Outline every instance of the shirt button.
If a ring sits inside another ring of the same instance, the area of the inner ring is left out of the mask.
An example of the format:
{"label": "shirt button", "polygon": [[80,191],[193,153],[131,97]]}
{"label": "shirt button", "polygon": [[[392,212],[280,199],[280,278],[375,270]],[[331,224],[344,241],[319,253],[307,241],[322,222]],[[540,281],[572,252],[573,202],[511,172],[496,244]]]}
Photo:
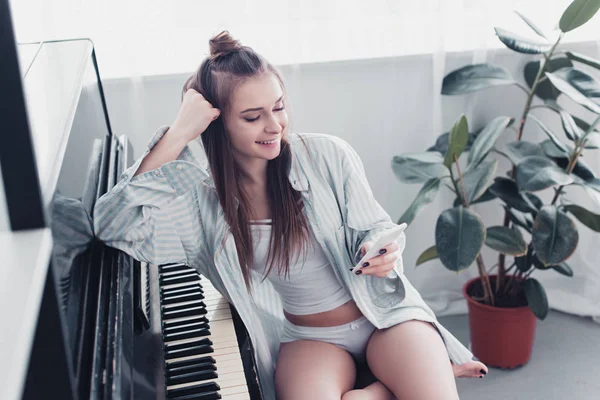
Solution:
{"label": "shirt button", "polygon": [[181,170],[183,169],[183,165],[179,164],[177,164],[176,167],[177,170]]}

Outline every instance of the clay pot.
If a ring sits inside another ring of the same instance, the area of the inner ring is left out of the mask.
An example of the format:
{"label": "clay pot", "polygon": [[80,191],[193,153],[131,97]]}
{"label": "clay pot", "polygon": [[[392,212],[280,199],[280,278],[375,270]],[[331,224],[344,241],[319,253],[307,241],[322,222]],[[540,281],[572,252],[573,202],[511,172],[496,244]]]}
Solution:
{"label": "clay pot", "polygon": [[[463,294],[467,300],[469,315],[469,323],[471,343],[471,351],[480,361],[489,366],[511,369],[526,364],[530,358],[533,346],[537,319],[528,306],[508,308],[492,307],[473,300],[470,295],[474,286],[480,284],[480,278],[478,277],[467,282],[463,287]],[[496,275],[490,275],[490,281],[495,282]]]}

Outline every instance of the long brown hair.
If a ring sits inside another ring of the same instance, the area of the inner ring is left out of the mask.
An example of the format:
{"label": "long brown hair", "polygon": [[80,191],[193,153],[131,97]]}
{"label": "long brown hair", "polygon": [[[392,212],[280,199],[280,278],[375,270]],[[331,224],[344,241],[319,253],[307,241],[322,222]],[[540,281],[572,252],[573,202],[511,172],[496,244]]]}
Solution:
{"label": "long brown hair", "polygon": [[[201,93],[207,101],[220,110],[220,116],[210,124],[201,137],[221,205],[230,230],[234,237],[241,268],[247,289],[250,293],[250,267],[254,257],[252,234],[248,220],[253,219],[254,215],[250,202],[240,184],[241,168],[234,158],[231,143],[223,117],[231,107],[231,99],[234,89],[248,79],[270,71],[277,79],[283,91],[286,107],[288,108],[287,93],[280,75],[276,68],[249,47],[242,45],[231,37],[228,31],[223,31],[209,40],[210,54],[188,79],[183,88],[182,97],[190,87]],[[267,163],[267,195],[272,217],[272,226],[267,259],[268,267],[261,282],[265,279],[277,262],[279,274],[289,275],[291,254],[299,254],[301,249],[307,250],[310,239],[308,222],[303,212],[302,195],[291,186],[288,177],[292,162],[292,154],[286,132],[283,133],[280,155]],[[236,208],[236,198],[240,206]],[[289,123],[285,131],[289,131]]]}

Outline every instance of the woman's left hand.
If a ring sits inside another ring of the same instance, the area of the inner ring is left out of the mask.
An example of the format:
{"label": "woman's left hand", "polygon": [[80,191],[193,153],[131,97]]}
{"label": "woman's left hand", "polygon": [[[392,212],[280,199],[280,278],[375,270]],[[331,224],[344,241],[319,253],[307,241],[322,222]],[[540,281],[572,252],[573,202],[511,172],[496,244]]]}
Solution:
{"label": "woman's left hand", "polygon": [[[397,242],[393,242],[380,250],[380,254],[366,261],[367,265],[363,264],[359,269],[355,270],[355,274],[372,275],[381,278],[385,278],[395,266],[395,262],[401,257],[400,248]],[[364,255],[373,246],[374,242],[372,241],[366,241],[361,247],[361,254]]]}

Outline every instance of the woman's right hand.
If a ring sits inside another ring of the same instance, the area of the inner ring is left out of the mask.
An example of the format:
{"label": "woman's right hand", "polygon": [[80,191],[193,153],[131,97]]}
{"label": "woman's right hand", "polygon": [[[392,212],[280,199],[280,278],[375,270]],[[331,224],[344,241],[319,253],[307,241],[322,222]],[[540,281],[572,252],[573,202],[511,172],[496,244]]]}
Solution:
{"label": "woman's right hand", "polygon": [[214,107],[198,92],[190,87],[184,95],[182,103],[175,121],[171,126],[169,131],[178,137],[183,138],[188,142],[195,139],[204,132],[211,123],[218,118],[220,114],[220,110]]}

